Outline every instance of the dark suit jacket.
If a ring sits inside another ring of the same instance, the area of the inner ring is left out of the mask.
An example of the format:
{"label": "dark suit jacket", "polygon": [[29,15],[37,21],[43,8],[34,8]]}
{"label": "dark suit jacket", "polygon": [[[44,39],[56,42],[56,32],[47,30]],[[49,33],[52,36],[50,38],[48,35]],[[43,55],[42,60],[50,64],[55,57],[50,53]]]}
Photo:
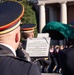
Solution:
{"label": "dark suit jacket", "polygon": [[59,55],[60,65],[62,69],[63,73],[63,75],[74,75],[74,45],[73,47],[66,49],[63,50],[59,52]]}
{"label": "dark suit jacket", "polygon": [[[0,75],[41,75],[41,74],[37,65],[24,60],[22,60],[9,56],[0,56]],[[10,49],[0,44],[0,52],[2,50],[6,50],[10,52],[11,53],[12,53]]]}
{"label": "dark suit jacket", "polygon": [[20,43],[22,43],[22,47],[23,47],[25,51],[26,49],[27,39],[24,40]]}

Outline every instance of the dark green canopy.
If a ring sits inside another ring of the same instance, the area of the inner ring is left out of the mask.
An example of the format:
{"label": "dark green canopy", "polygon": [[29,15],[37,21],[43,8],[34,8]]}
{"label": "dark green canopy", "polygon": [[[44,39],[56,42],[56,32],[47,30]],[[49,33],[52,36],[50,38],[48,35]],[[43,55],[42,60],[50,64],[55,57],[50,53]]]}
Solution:
{"label": "dark green canopy", "polygon": [[43,29],[42,28],[42,33],[49,33],[50,37],[53,39],[61,39],[68,38],[73,39],[74,37],[74,28],[71,27],[70,24],[64,24],[60,22],[52,21],[54,22],[51,22],[47,23]]}

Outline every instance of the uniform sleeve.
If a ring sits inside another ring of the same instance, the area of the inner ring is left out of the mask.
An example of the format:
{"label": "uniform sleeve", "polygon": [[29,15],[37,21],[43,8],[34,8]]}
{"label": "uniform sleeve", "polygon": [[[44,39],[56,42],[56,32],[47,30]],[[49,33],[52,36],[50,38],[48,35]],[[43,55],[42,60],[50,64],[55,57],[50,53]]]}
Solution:
{"label": "uniform sleeve", "polygon": [[29,70],[28,75],[41,75],[41,72],[40,72],[38,67],[37,64],[33,63],[35,64],[32,64]]}

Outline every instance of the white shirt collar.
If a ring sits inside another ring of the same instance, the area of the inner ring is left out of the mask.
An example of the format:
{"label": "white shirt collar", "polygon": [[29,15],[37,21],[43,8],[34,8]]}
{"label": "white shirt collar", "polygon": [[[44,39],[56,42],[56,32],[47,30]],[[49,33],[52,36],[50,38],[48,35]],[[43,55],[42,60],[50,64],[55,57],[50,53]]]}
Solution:
{"label": "white shirt collar", "polygon": [[15,51],[12,47],[6,44],[2,43],[0,43],[1,44],[7,47],[12,51],[15,56],[16,56],[16,52]]}

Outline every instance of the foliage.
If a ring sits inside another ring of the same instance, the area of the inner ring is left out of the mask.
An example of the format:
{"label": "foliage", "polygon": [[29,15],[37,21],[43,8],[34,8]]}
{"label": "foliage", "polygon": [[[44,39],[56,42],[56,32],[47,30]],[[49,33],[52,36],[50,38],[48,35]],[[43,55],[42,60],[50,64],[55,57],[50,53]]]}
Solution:
{"label": "foliage", "polygon": [[32,8],[32,5],[31,4],[27,2],[23,2],[23,4],[25,8],[25,13],[23,18],[22,19],[23,23],[32,23],[36,24],[36,18],[35,20],[36,16],[35,18],[35,12]]}

